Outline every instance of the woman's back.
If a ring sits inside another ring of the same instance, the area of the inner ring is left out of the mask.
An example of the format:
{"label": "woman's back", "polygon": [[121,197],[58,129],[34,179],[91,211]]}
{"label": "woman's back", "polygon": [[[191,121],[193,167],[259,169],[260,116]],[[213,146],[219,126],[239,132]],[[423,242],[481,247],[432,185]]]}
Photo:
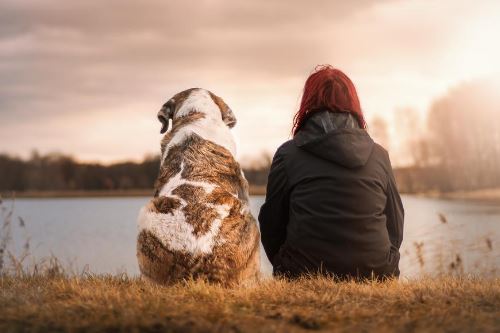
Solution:
{"label": "woman's back", "polygon": [[274,158],[269,180],[266,201],[259,216],[262,234],[262,241],[277,273],[289,275],[298,275],[308,271],[314,272],[320,270],[342,276],[368,277],[373,274],[380,276],[398,274],[397,266],[399,258],[398,249],[402,239],[402,228],[403,210],[395,185],[387,152],[373,141],[365,130],[360,128],[354,117],[349,113],[335,113],[325,110],[316,112],[310,116],[292,140],[288,141],[279,148]]}

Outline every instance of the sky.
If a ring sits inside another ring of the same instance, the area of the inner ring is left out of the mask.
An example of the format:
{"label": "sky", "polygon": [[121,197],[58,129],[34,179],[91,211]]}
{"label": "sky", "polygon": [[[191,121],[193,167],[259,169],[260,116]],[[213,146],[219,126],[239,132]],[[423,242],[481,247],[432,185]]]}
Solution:
{"label": "sky", "polygon": [[415,1],[260,0],[142,1],[116,0],[105,1],[1,0],[0,5],[0,152],[27,158],[34,149],[42,153],[57,152],[71,155],[80,160],[108,163],[123,160],[140,160],[147,154],[159,154],[160,126],[155,116],[162,104],[177,92],[193,87],[203,87],[222,97],[235,113],[238,123],[233,131],[238,145],[238,159],[249,162],[265,153],[272,154],[279,145],[289,139],[293,115],[297,110],[304,82],[316,65],[328,63],[344,71],[355,83],[368,125],[375,117],[388,123],[389,139],[386,144],[396,165],[405,162],[405,134],[398,125],[406,113],[417,114],[419,126],[425,131],[426,112],[433,101],[460,83],[497,75],[500,71],[500,1],[421,0]]}

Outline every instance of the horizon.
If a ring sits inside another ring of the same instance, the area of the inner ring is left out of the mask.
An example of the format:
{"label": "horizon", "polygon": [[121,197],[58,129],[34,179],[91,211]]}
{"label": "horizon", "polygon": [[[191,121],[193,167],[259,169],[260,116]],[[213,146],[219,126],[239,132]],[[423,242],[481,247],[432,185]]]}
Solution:
{"label": "horizon", "polygon": [[[304,82],[316,65],[328,63],[344,71],[354,82],[371,132],[377,132],[376,123],[386,122],[387,134],[373,133],[376,140],[384,141],[396,167],[408,164],[409,147],[405,143],[413,134],[426,131],[426,114],[434,102],[465,82],[474,82],[496,77],[500,71],[500,47],[492,42],[500,28],[500,3],[493,1],[459,1],[426,2],[416,1],[362,1],[354,3],[323,1],[315,7],[299,2],[230,2],[214,1],[173,3],[143,2],[139,5],[126,1],[113,2],[121,11],[113,10],[97,1],[58,3],[50,0],[19,2],[6,0],[0,7],[0,152],[25,158],[35,149],[42,154],[57,152],[74,157],[77,161],[107,164],[124,161],[140,161],[147,155],[159,153],[160,127],[155,115],[162,104],[177,92],[196,86],[206,88],[221,96],[232,109],[239,121],[234,130],[240,161],[252,161],[265,154],[272,155],[279,145],[290,138],[293,115],[298,107]],[[405,127],[395,125],[408,118],[412,123]]]}

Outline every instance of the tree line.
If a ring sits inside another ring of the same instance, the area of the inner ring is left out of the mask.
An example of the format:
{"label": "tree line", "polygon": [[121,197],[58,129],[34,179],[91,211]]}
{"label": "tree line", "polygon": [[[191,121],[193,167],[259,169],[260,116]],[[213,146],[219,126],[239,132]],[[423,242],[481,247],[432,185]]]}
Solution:
{"label": "tree line", "polygon": [[142,189],[151,188],[158,173],[159,157],[146,157],[141,163],[127,162],[104,165],[96,163],[81,163],[69,156],[58,154],[41,155],[35,152],[30,158],[26,160],[6,155],[0,155],[0,191],[51,191],[74,190],[109,190]]}
{"label": "tree line", "polygon": [[[54,153],[43,155],[34,152],[29,159],[21,159],[4,154],[0,154],[0,192],[15,191],[37,191],[112,190],[123,190],[152,189],[158,174],[160,162],[159,156],[148,156],[141,162],[124,162],[107,165],[96,163],[82,163],[69,156]],[[268,164],[243,169],[249,182],[253,185],[265,185],[267,181]]]}

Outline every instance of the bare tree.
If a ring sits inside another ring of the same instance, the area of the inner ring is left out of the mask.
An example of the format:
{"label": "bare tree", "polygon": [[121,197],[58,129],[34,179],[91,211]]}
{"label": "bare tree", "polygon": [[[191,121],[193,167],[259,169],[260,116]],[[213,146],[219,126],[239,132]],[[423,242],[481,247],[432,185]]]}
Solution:
{"label": "bare tree", "polygon": [[388,126],[386,120],[379,116],[374,116],[369,123],[368,132],[369,130],[370,134],[374,139],[378,143],[388,150],[390,150],[390,146]]}
{"label": "bare tree", "polygon": [[428,164],[429,156],[427,141],[425,139],[425,133],[421,115],[418,111],[412,108],[401,108],[396,110],[395,119],[395,127],[396,139],[400,142],[399,149],[401,155],[405,156],[406,160],[412,165],[419,166],[424,166]]}
{"label": "bare tree", "polygon": [[500,97],[497,86],[491,81],[480,81],[464,83],[452,89],[444,96],[436,100],[430,108],[428,118],[428,126],[430,133],[428,140],[437,164],[446,169],[454,189],[462,188],[469,189],[500,185],[500,122],[497,118],[500,114]]}

